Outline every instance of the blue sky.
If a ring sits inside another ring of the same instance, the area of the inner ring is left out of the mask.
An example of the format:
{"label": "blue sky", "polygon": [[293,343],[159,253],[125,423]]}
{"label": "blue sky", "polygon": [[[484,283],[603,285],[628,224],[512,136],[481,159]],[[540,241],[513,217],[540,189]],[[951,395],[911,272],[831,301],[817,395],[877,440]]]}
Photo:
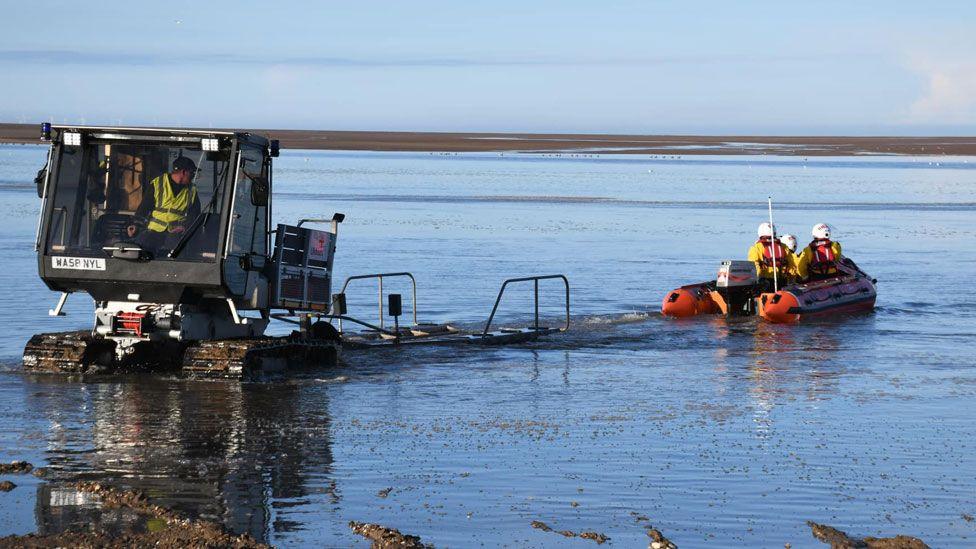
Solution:
{"label": "blue sky", "polygon": [[172,2],[158,3],[38,1],[13,3],[0,23],[0,69],[4,73],[0,120],[247,127],[383,130],[751,134],[976,134],[976,3],[972,2],[491,2]]}

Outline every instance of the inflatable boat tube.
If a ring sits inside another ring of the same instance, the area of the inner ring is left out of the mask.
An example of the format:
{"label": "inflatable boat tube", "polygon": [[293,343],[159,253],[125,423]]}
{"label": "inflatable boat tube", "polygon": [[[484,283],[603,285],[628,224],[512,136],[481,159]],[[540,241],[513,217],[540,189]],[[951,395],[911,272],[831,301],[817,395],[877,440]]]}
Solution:
{"label": "inflatable boat tube", "polygon": [[721,312],[719,305],[712,298],[710,283],[705,283],[687,285],[668,292],[663,301],[661,311],[664,316],[679,318],[691,317],[701,314],[715,314]]}
{"label": "inflatable boat tube", "polygon": [[869,311],[874,308],[877,294],[874,280],[862,273],[848,274],[825,280],[788,286],[777,292],[761,294],[758,301],[759,313],[764,319],[774,323],[795,323],[805,319],[818,318]]}

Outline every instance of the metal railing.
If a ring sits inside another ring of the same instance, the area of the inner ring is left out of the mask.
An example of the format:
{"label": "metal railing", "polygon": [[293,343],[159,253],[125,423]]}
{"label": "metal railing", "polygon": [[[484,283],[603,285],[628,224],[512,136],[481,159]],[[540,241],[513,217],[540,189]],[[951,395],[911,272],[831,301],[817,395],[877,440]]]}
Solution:
{"label": "metal railing", "polygon": [[570,293],[568,280],[566,276],[559,274],[555,275],[547,275],[508,279],[504,281],[496,298],[495,304],[487,321],[481,337],[487,337],[493,320],[507,285],[510,283],[534,281],[534,322],[533,329],[539,330],[539,280],[560,279],[563,281],[565,289],[565,323],[562,329],[564,331],[568,329],[570,324]]}
{"label": "metal railing", "polygon": [[[378,304],[379,326],[382,330],[384,326],[384,305],[383,282],[383,278],[405,277],[410,279],[412,286],[412,312],[414,325],[417,325],[417,287],[415,278],[410,272],[395,272],[393,273],[381,273],[351,276],[346,279],[344,284],[340,293],[345,294],[349,283],[354,280],[370,279],[375,278],[378,280]],[[342,330],[340,317],[340,332]]]}

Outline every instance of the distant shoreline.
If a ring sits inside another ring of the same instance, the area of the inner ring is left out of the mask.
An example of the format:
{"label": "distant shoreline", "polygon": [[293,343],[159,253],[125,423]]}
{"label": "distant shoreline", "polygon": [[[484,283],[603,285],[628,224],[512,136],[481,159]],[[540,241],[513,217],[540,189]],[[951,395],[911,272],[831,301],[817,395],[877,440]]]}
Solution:
{"label": "distant shoreline", "polygon": [[[283,149],[424,152],[485,152],[674,155],[763,155],[792,156],[935,155],[968,156],[976,155],[976,137],[859,137],[837,136],[719,136],[566,134],[405,132],[249,129],[253,133],[279,139]],[[39,125],[0,123],[0,143],[38,143]]]}

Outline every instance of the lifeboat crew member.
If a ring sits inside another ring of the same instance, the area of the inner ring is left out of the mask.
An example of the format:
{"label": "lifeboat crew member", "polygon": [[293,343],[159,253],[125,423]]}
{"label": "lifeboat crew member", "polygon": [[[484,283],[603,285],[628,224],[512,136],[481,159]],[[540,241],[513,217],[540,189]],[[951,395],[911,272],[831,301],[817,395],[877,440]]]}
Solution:
{"label": "lifeboat crew member", "polygon": [[758,226],[758,239],[748,252],[748,260],[756,264],[758,278],[762,284],[772,287],[774,258],[775,259],[776,277],[781,284],[786,284],[791,281],[795,272],[795,264],[792,253],[781,242],[775,238],[775,228],[767,221]]}
{"label": "lifeboat crew member", "polygon": [[797,240],[795,236],[791,234],[785,234],[779,238],[780,242],[789,250],[791,257],[793,263],[789,274],[791,278],[791,281],[798,281],[800,278],[797,271],[797,267],[800,255],[797,251]]}
{"label": "lifeboat crew member", "polygon": [[[186,223],[196,218],[201,210],[198,190],[193,181],[197,168],[194,162],[189,158],[180,156],[173,161],[173,170],[169,173],[165,173],[153,179],[150,185],[144,187],[143,199],[135,215],[137,224],[146,228],[139,237],[141,242],[145,247],[157,249],[167,244],[175,245],[184,232]],[[139,230],[135,222],[127,227],[127,234],[133,238]]]}
{"label": "lifeboat crew member", "polygon": [[838,273],[837,264],[842,258],[841,244],[831,240],[831,227],[824,223],[819,223],[812,228],[813,240],[802,250],[797,266],[798,273],[803,280],[818,280],[832,277]]}
{"label": "lifeboat crew member", "polygon": [[796,252],[797,246],[797,240],[795,236],[791,234],[783,234],[779,239],[782,244],[793,254],[794,262],[799,258],[799,254]]}

